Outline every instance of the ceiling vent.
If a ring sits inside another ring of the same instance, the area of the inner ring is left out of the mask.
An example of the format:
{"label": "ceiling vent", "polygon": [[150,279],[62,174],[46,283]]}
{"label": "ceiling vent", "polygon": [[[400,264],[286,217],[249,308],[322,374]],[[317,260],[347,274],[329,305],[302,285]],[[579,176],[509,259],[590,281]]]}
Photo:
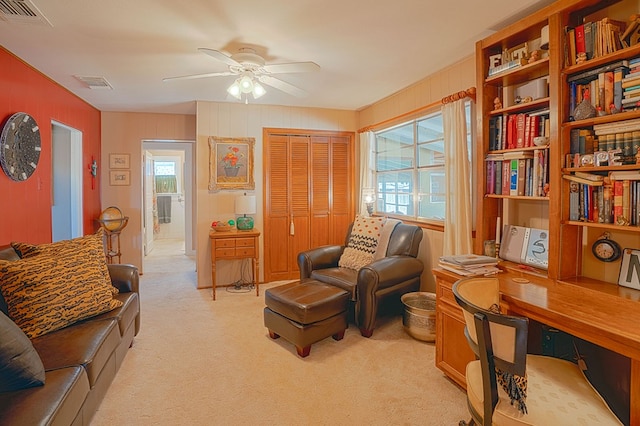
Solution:
{"label": "ceiling vent", "polygon": [[93,89],[103,89],[112,90],[113,88],[109,82],[105,78],[101,77],[97,77],[81,76],[76,75],[75,78],[85,84],[88,88]]}
{"label": "ceiling vent", "polygon": [[50,22],[39,10],[33,3],[27,0],[0,0],[0,19],[8,22],[36,24],[53,26]]}

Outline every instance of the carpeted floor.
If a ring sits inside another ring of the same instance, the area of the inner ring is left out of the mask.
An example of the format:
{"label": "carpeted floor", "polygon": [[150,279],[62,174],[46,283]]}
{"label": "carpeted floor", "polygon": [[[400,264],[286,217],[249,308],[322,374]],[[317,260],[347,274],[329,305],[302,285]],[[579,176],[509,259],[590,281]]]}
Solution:
{"label": "carpeted floor", "polygon": [[293,346],[283,339],[271,340],[263,324],[264,290],[279,283],[260,286],[261,294],[257,298],[254,290],[248,293],[233,293],[218,288],[218,300],[212,302],[210,289],[196,290],[193,261],[176,250],[174,240],[160,240],[145,264],[146,273],[141,278],[141,330],[93,420],[91,425],[348,425],[457,425],[459,420],[468,418],[465,393],[446,378],[434,365],[435,345],[412,339],[403,331],[401,317],[382,318],[370,339],[362,338],[353,324],[340,342],[329,338],[313,345],[307,358],[299,359]]}

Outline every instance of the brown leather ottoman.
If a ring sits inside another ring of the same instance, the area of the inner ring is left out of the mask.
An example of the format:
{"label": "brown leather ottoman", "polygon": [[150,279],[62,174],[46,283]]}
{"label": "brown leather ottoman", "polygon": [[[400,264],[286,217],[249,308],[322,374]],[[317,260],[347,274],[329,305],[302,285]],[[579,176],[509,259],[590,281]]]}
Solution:
{"label": "brown leather ottoman", "polygon": [[314,280],[305,280],[290,283],[265,290],[264,324],[268,328],[270,338],[275,339],[281,336],[295,345],[299,356],[304,357],[309,356],[311,345],[331,335],[336,340],[341,340],[348,325],[347,321],[348,293],[342,289]]}

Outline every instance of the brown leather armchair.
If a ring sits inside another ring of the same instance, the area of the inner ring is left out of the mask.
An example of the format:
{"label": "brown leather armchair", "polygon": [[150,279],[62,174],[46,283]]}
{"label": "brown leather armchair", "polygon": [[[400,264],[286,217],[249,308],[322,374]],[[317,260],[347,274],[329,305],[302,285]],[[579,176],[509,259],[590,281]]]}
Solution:
{"label": "brown leather armchair", "polygon": [[348,242],[351,231],[351,225],[348,230],[344,245],[324,246],[302,252],[297,257],[301,280],[310,278],[339,287],[349,292],[355,312],[355,320],[363,337],[368,337],[372,335],[379,306],[382,300],[390,298],[399,299],[405,293],[419,290],[421,274],[424,268],[422,261],[416,259],[423,234],[422,229],[417,226],[399,223],[390,235],[386,256],[363,267],[358,271],[338,266],[339,260]]}

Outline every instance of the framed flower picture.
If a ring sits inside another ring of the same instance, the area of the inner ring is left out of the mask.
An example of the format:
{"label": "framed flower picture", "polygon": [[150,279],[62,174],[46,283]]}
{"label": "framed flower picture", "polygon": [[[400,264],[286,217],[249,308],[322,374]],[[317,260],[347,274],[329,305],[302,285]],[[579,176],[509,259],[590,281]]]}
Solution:
{"label": "framed flower picture", "polygon": [[254,152],[255,138],[227,138],[212,136],[209,139],[209,190],[213,191],[217,191],[225,189],[247,189],[251,190],[255,189],[254,174]]}

